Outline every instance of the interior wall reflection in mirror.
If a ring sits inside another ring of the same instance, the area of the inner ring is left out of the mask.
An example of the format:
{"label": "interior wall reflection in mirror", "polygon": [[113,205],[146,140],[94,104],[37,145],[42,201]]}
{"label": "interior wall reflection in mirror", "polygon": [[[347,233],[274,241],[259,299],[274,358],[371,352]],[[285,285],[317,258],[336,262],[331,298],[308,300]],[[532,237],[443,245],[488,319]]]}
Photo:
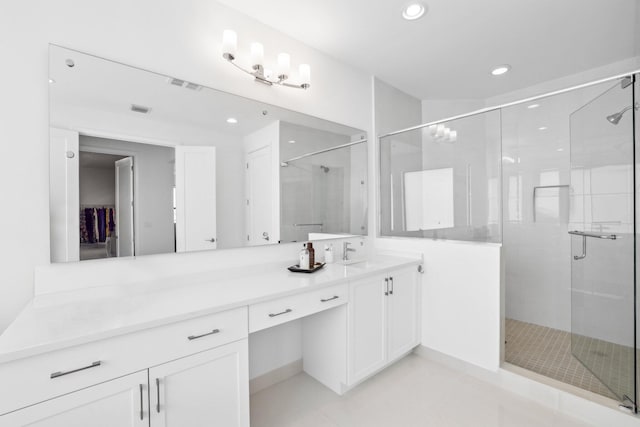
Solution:
{"label": "interior wall reflection in mirror", "polygon": [[140,69],[62,47],[50,45],[50,185],[51,261],[57,262],[199,250],[220,249],[366,234],[367,203],[366,186],[367,169],[366,136],[364,131],[201,86],[194,83]]}

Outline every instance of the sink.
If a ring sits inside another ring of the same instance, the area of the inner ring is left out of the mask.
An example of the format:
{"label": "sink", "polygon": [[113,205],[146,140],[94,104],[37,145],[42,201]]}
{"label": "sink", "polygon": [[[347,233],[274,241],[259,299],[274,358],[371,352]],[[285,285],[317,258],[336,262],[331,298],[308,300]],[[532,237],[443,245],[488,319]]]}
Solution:
{"label": "sink", "polygon": [[375,267],[380,265],[382,263],[370,260],[348,260],[342,262],[345,266],[346,267],[350,268],[363,269],[367,269]]}

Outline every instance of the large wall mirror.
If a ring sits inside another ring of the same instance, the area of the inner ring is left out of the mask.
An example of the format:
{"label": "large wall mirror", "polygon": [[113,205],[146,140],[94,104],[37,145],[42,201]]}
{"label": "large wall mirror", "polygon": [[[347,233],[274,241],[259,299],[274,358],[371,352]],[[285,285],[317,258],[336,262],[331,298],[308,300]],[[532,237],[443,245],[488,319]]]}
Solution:
{"label": "large wall mirror", "polygon": [[50,167],[51,261],[60,262],[202,250],[221,249],[367,234],[367,145],[364,131],[284,109],[62,47],[50,45]]}

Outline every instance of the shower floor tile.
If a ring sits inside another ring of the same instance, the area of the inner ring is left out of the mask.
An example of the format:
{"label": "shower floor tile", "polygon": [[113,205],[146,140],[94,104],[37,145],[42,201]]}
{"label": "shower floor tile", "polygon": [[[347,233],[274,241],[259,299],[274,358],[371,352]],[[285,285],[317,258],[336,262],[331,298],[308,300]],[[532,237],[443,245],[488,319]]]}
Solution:
{"label": "shower floor tile", "polygon": [[[505,319],[506,323],[505,327],[506,351],[505,358],[507,362],[546,376],[613,399],[618,400],[614,394],[573,356],[571,352],[571,333],[563,331],[512,319]],[[616,364],[621,369],[606,371],[607,379],[614,383],[623,381],[619,378],[633,378],[633,373],[625,366],[630,364]],[[617,353],[618,348],[609,348],[610,352]],[[625,347],[620,346],[620,352],[625,353]],[[602,343],[602,341],[589,339],[594,342]]]}

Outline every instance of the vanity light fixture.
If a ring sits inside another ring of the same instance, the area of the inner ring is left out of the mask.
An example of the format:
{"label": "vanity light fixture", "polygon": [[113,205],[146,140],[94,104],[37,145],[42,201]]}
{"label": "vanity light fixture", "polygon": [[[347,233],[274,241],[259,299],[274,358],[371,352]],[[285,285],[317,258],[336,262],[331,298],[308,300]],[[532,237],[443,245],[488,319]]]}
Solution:
{"label": "vanity light fixture", "polygon": [[288,142],[289,144],[293,144],[297,142],[294,140],[289,140]]}
{"label": "vanity light fixture", "polygon": [[239,121],[235,118],[231,117],[226,120],[228,122],[226,123],[233,124],[237,124],[238,122]]}
{"label": "vanity light fixture", "polygon": [[507,64],[503,64],[498,66],[493,69],[492,68],[491,74],[495,76],[498,76],[503,75],[511,70],[511,66]]}
{"label": "vanity light fixture", "polygon": [[406,5],[402,12],[403,18],[407,20],[416,20],[423,16],[426,12],[426,8],[424,4],[418,3],[413,3]]}
{"label": "vanity light fixture", "polygon": [[299,69],[299,84],[294,84],[287,81],[290,77],[291,59],[290,55],[286,53],[280,53],[277,57],[277,65],[275,78],[271,70],[264,68],[264,46],[260,43],[252,43],[250,47],[250,54],[251,70],[247,69],[241,66],[236,63],[237,49],[237,34],[232,30],[224,30],[222,48],[223,58],[242,71],[253,76],[256,81],[270,86],[277,85],[301,89],[308,89],[310,86],[310,76],[311,72],[309,64],[300,64]]}

